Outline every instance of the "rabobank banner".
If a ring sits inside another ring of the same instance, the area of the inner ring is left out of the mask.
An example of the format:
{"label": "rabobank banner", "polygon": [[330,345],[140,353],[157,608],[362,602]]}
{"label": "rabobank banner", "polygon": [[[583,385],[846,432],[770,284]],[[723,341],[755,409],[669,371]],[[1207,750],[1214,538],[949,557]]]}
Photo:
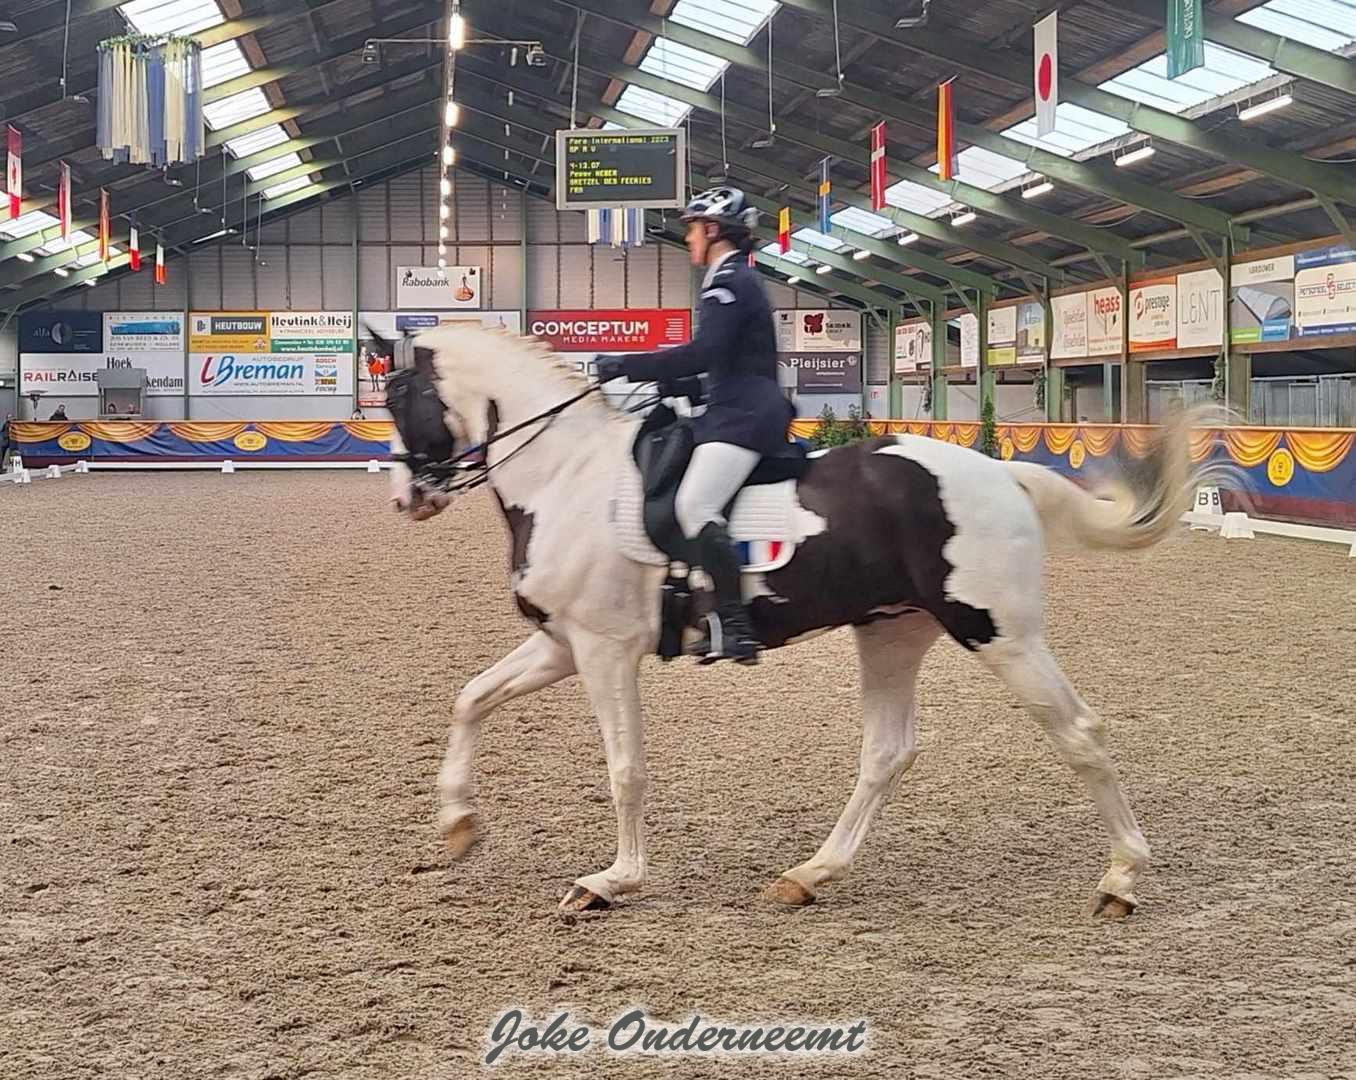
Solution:
{"label": "rabobank banner", "polygon": [[354,320],[351,312],[254,312],[193,312],[190,316],[189,361],[189,391],[192,396],[345,396],[353,394]]}
{"label": "rabobank banner", "polygon": [[98,395],[97,371],[105,369],[145,369],[147,377],[147,392],[149,396],[176,397],[184,394],[184,322],[182,314],[170,312],[120,312],[50,311],[23,314],[20,319],[20,393],[42,392],[58,397],[93,397]]}

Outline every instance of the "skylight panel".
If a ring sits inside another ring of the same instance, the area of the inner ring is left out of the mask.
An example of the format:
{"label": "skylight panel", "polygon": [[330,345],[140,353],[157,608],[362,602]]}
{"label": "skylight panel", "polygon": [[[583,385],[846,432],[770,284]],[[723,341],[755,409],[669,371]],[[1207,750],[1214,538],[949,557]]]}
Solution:
{"label": "skylight panel", "polygon": [[279,125],[272,125],[226,142],[226,147],[234,157],[241,158],[279,145],[290,140],[287,132]]}
{"label": "skylight panel", "polygon": [[690,110],[690,106],[665,96],[630,84],[618,98],[616,109],[664,127],[677,126],[687,115]]}
{"label": "skylight panel", "polygon": [[[958,171],[955,178],[970,186],[993,190],[1028,172],[1028,167],[1023,163],[977,146],[971,146],[957,154]],[[935,163],[929,170],[936,174],[940,167]]]}
{"label": "skylight panel", "polygon": [[102,261],[97,250],[88,253],[80,257],[76,261],[76,265],[80,267],[87,267]]}
{"label": "skylight panel", "polygon": [[[69,239],[64,241],[59,237],[37,249],[35,253],[41,256],[49,256],[90,241],[96,238],[85,230],[75,230],[70,233]],[[53,218],[51,224],[58,224],[57,219]]]}
{"label": "skylight panel", "polygon": [[271,107],[262,89],[256,87],[206,105],[203,110],[206,123],[209,128],[216,130],[270,111]]}
{"label": "skylight panel", "polygon": [[312,185],[313,181],[307,176],[293,179],[265,189],[263,193],[265,199],[271,199],[294,192]]}
{"label": "skylight panel", "polygon": [[811,261],[809,257],[798,251],[792,250],[785,253],[780,253],[778,242],[774,241],[765,245],[760,249],[763,253],[771,255],[783,261],[798,265],[804,265]]}
{"label": "skylight panel", "polygon": [[781,5],[773,0],[679,0],[667,17],[671,20],[745,46],[778,10]]}
{"label": "skylight panel", "polygon": [[237,41],[231,40],[202,51],[202,84],[204,88],[209,88],[249,72],[251,68]]}
{"label": "skylight panel", "polygon": [[1127,133],[1130,129],[1120,120],[1094,112],[1073,103],[1061,102],[1057,108],[1057,130],[1041,140],[1036,137],[1036,121],[1034,116],[1003,131],[1002,135],[1062,156],[1071,156],[1089,148],[1117,138]]}
{"label": "skylight panel", "polygon": [[34,210],[4,225],[0,230],[0,234],[11,240],[23,238],[44,230],[60,223],[57,218],[41,210]]}
{"label": "skylight panel", "polygon": [[1356,0],[1270,0],[1261,6],[1238,16],[1238,21],[1329,52],[1338,52],[1356,40]]}
{"label": "skylight panel", "polygon": [[951,203],[951,197],[945,193],[904,180],[887,188],[885,194],[887,203],[917,213],[927,215]]}
{"label": "skylight panel", "polygon": [[727,65],[718,58],[668,39],[661,37],[655,39],[639,65],[640,70],[704,91],[713,85]]}
{"label": "skylight panel", "polygon": [[1229,94],[1275,74],[1275,70],[1268,64],[1207,41],[1205,45],[1206,64],[1174,80],[1167,79],[1167,54],[1161,54],[1099,85],[1101,89],[1169,112],[1180,113],[1220,96]]}
{"label": "skylight panel", "polygon": [[138,32],[150,35],[158,35],[171,33],[186,34],[221,24],[225,19],[216,0],[133,0],[120,6],[121,13]]}
{"label": "skylight panel", "polygon": [[253,167],[249,169],[247,174],[252,181],[258,181],[286,170],[302,164],[300,156],[295,152],[291,152]]}
{"label": "skylight panel", "polygon": [[844,241],[836,237],[823,234],[807,227],[802,227],[792,234],[794,238],[815,246],[822,247],[830,251],[836,251],[844,247]]}
{"label": "skylight panel", "polygon": [[831,222],[860,233],[874,237],[882,237],[896,232],[898,228],[892,220],[855,207],[848,207],[831,214]]}

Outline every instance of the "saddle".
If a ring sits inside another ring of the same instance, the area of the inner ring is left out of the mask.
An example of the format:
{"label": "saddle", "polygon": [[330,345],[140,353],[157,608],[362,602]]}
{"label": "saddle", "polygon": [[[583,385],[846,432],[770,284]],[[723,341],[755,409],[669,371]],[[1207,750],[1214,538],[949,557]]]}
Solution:
{"label": "saddle", "polygon": [[[675,508],[676,494],[696,445],[693,424],[666,405],[658,405],[648,414],[631,447],[635,469],[623,468],[611,509],[614,529],[622,554],[636,561],[670,568],[664,587],[659,655],[667,660],[681,653],[682,629],[692,623],[695,607],[687,570],[693,559],[690,545],[679,526]],[[812,466],[802,447],[788,442],[784,452],[762,460],[725,510],[730,536],[735,542],[744,574],[766,573],[786,565],[807,533],[807,518],[797,498],[797,485]]]}

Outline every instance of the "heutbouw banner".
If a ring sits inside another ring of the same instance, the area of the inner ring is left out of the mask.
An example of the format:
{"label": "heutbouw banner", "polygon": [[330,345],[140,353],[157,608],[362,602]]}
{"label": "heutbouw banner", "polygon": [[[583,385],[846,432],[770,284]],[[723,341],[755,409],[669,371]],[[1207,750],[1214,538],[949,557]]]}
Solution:
{"label": "heutbouw banner", "polygon": [[987,347],[986,364],[990,367],[1011,365],[1016,362],[1017,323],[1018,311],[1017,306],[1011,306],[991,308],[987,314]]}
{"label": "heutbouw banner", "polygon": [[20,394],[40,391],[52,396],[93,397],[98,395],[97,371],[140,368],[146,370],[148,396],[182,396],[184,392],[184,323],[182,314],[162,312],[48,312],[23,314],[20,318]]}
{"label": "heutbouw banner", "polygon": [[1356,252],[1347,247],[1331,247],[1297,254],[1295,258],[1295,319],[1298,335],[1302,337],[1356,333]]}
{"label": "heutbouw banner", "polygon": [[356,363],[357,404],[361,408],[380,408],[385,406],[386,379],[394,368],[396,359],[387,345],[401,339],[406,333],[415,334],[444,325],[469,323],[521,333],[521,313],[515,311],[417,312],[370,311],[360,313]]}
{"label": "heutbouw banner", "polygon": [[1234,264],[1231,268],[1230,321],[1231,342],[1237,344],[1278,341],[1287,341],[1291,337],[1295,304],[1295,257],[1289,255]]}
{"label": "heutbouw banner", "polygon": [[189,362],[189,392],[195,396],[337,396],[353,394],[354,322],[352,312],[253,312],[194,312],[190,314]]}
{"label": "heutbouw banner", "polygon": [[1176,330],[1177,348],[1219,347],[1223,341],[1224,317],[1224,279],[1220,272],[1212,268],[1177,275]]}

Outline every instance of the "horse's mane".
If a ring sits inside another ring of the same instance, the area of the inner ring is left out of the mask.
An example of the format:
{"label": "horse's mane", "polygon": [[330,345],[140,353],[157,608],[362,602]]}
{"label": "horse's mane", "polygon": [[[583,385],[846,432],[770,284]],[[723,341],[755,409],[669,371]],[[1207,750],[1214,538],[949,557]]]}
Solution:
{"label": "horse's mane", "polygon": [[[481,326],[471,322],[441,326],[419,334],[419,344],[440,351],[455,352],[474,361],[491,355],[496,366],[512,368],[528,377],[539,373],[562,385],[562,398],[572,396],[588,388],[592,381],[571,363],[561,359],[548,343],[529,335],[518,334],[506,328]],[[586,399],[614,415],[624,415],[602,394],[595,394]]]}

